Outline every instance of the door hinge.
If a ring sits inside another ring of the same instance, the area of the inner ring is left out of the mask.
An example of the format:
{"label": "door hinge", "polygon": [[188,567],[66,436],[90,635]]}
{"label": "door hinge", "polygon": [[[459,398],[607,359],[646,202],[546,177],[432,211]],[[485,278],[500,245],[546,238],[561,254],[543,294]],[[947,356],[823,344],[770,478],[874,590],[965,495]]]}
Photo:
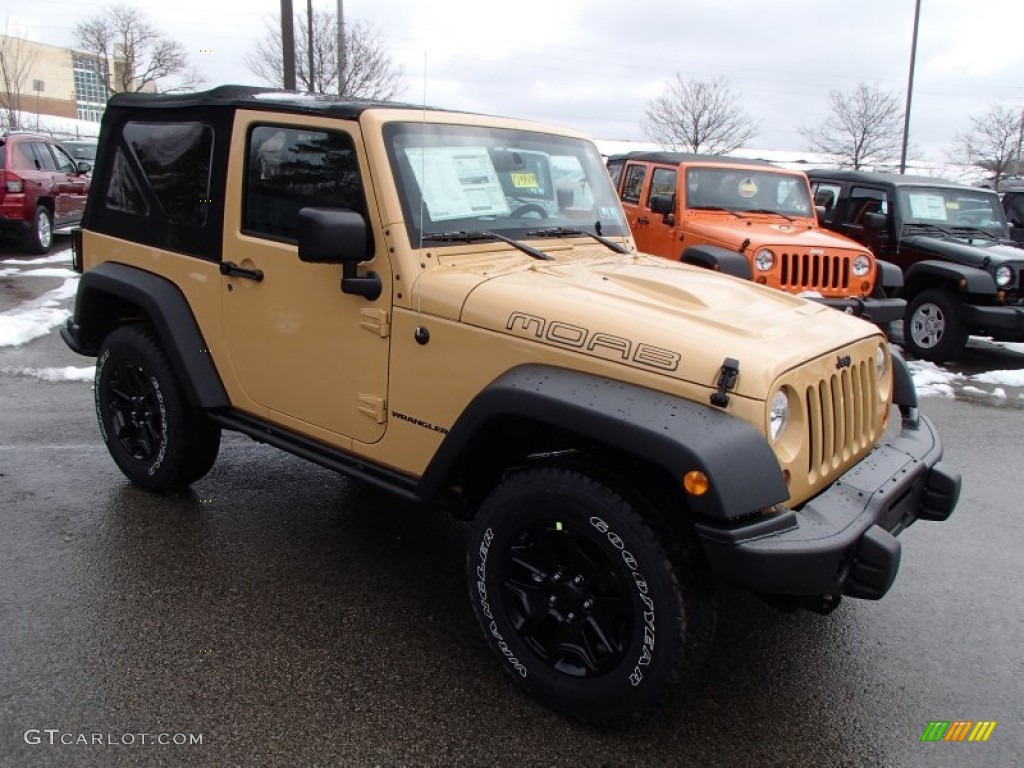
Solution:
{"label": "door hinge", "polygon": [[367,308],[360,309],[360,323],[363,328],[377,335],[382,338],[387,338],[390,334],[389,312],[383,309]]}
{"label": "door hinge", "polygon": [[384,398],[378,396],[362,394],[358,396],[359,405],[358,408],[359,412],[373,419],[376,423],[381,424],[385,423],[386,419],[386,403]]}

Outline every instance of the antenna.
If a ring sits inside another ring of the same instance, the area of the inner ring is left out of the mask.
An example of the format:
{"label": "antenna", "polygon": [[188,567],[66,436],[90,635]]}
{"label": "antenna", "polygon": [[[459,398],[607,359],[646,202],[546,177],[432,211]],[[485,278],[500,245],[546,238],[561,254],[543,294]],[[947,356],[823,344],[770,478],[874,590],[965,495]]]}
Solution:
{"label": "antenna", "polygon": [[[424,50],[422,107],[421,112],[420,184],[425,184],[426,146],[426,113],[427,107],[426,100],[427,78],[427,52]],[[424,237],[425,207],[425,190],[420,188],[420,207],[418,233],[418,249],[422,255]],[[413,287],[415,292],[417,323],[421,314],[421,308],[422,292],[415,289],[419,281],[418,274]]]}

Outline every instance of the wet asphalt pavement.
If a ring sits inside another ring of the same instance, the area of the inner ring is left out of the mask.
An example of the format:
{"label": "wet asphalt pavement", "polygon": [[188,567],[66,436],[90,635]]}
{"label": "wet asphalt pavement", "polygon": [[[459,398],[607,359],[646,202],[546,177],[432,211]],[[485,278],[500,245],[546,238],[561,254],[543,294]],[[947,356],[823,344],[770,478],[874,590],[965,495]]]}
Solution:
{"label": "wet asphalt pavement", "polygon": [[[52,383],[0,373],[0,766],[238,765],[839,766],[1011,766],[1024,764],[1024,597],[1021,590],[1024,408],[929,398],[922,409],[939,425],[948,463],[965,476],[959,508],[947,523],[918,523],[904,534],[901,571],[891,592],[880,602],[846,600],[834,614],[779,613],[740,591],[722,590],[720,626],[706,691],[694,699],[674,701],[646,722],[624,729],[598,730],[555,716],[516,690],[479,636],[464,583],[464,530],[462,526],[245,438],[227,434],[215,469],[187,493],[165,497],[134,489],[120,475],[97,436],[90,383]],[[65,349],[55,334],[17,349],[0,349],[0,367],[90,364]],[[988,743],[920,743],[922,732],[931,720],[997,720]],[[202,744],[150,744],[164,733],[164,740],[201,736]]]}

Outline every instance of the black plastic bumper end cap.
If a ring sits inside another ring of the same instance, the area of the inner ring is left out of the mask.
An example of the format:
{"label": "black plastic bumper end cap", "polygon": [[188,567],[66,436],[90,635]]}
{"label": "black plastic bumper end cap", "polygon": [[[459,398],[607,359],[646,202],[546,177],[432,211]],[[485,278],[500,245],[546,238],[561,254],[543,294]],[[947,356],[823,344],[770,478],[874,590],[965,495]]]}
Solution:
{"label": "black plastic bumper end cap", "polygon": [[948,471],[941,462],[933,466],[928,475],[919,515],[919,519],[931,521],[944,521],[949,518],[955,507],[959,497],[961,486],[961,478],[959,473]]}
{"label": "black plastic bumper end cap", "polygon": [[894,581],[898,571],[901,555],[901,546],[897,539],[878,525],[872,525],[862,536],[844,591],[850,597],[865,599],[879,599],[886,594]]}

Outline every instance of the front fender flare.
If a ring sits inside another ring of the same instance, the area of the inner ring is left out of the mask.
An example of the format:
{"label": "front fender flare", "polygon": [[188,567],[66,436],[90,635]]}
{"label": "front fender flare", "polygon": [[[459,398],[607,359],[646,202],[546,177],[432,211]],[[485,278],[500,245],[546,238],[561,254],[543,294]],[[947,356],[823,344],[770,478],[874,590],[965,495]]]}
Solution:
{"label": "front fender flare", "polygon": [[[947,262],[935,260],[924,260],[911,265],[906,271],[904,277],[905,286],[913,293],[915,285],[922,282],[929,283],[935,278],[955,284],[961,292],[972,294],[995,295],[997,291],[993,276],[983,269]],[[961,280],[965,282],[964,287],[960,287]]]}
{"label": "front fender flare", "polygon": [[476,436],[485,435],[490,421],[517,416],[557,429],[570,431],[665,469],[680,485],[686,472],[699,469],[710,481],[710,490],[702,496],[687,496],[693,512],[719,519],[731,519],[785,501],[789,495],[779,463],[763,435],[743,420],[712,407],[654,390],[590,374],[542,365],[523,365],[501,375],[479,393],[455,422],[419,482],[418,496],[432,499],[453,481],[468,449],[480,449]]}
{"label": "front fender flare", "polygon": [[753,275],[750,263],[746,256],[719,246],[707,245],[694,245],[686,248],[682,253],[680,259],[682,263],[703,267],[744,279],[753,280]]}

